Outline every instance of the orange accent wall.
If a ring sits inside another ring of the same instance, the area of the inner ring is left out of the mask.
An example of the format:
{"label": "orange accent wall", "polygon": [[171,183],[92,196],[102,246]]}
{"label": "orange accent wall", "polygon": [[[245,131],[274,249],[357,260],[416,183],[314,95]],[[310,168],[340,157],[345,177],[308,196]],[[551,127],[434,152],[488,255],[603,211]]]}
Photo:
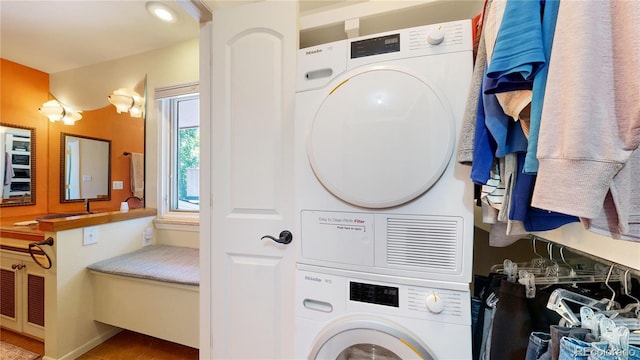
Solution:
{"label": "orange accent wall", "polygon": [[49,187],[48,176],[49,169],[48,154],[48,120],[38,112],[38,108],[49,99],[48,91],[49,87],[49,74],[0,58],[0,122],[10,124],[25,126],[35,128],[36,136],[36,152],[35,156],[36,166],[36,189],[35,205],[4,207],[0,209],[2,217],[17,216],[32,214],[43,214],[48,212],[48,191]]}
{"label": "orange accent wall", "polygon": [[[82,112],[82,119],[78,121],[72,126],[65,125],[59,122],[49,124],[49,163],[58,166],[50,166],[49,209],[50,213],[82,211],[84,206],[82,202],[68,203],[60,203],[60,182],[61,166],[60,168],[61,132],[77,135],[81,135],[106,140],[111,140],[111,180],[123,181],[123,190],[111,190],[111,201],[92,201],[90,210],[118,210],[121,201],[132,195],[130,188],[130,156],[124,156],[123,152],[144,152],[144,120],[140,118],[133,118],[126,114],[118,114],[112,105],[95,110]],[[132,201],[131,206],[136,205]]]}
{"label": "orange accent wall", "polygon": [[79,211],[83,210],[83,202],[60,203],[60,142],[61,132],[111,140],[111,180],[123,181],[124,188],[120,190],[111,190],[111,201],[94,201],[91,205],[92,210],[117,210],[121,201],[132,195],[130,188],[130,157],[124,156],[122,152],[144,152],[144,119],[131,117],[127,114],[118,114],[113,106],[109,105],[99,109],[82,112],[82,118],[70,127],[59,122],[51,123],[37,111],[42,104],[50,99],[49,90],[49,75],[40,71],[0,58],[0,76],[1,80],[0,95],[0,122],[36,128],[36,205],[0,208],[0,213],[2,217]]}

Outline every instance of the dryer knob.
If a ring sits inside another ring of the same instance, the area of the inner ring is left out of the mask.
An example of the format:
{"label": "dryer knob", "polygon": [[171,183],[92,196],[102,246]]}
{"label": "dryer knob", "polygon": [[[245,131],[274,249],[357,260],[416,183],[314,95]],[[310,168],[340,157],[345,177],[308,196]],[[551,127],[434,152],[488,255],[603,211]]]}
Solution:
{"label": "dryer knob", "polygon": [[444,40],[445,34],[444,30],[440,27],[438,27],[438,28],[431,31],[427,36],[427,40],[429,44],[434,45],[439,45]]}
{"label": "dryer knob", "polygon": [[430,294],[426,296],[426,306],[429,311],[433,313],[437,314],[441,313],[444,309],[444,299],[440,296],[434,292],[434,293]]}

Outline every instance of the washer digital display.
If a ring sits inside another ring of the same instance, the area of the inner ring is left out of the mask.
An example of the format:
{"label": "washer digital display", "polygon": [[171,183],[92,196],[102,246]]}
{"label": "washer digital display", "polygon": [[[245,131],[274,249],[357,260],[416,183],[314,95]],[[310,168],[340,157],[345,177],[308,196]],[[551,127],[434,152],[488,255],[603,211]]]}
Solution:
{"label": "washer digital display", "polygon": [[350,300],[353,301],[363,302],[395,307],[399,307],[399,289],[396,287],[382,286],[356,282],[350,282]]}

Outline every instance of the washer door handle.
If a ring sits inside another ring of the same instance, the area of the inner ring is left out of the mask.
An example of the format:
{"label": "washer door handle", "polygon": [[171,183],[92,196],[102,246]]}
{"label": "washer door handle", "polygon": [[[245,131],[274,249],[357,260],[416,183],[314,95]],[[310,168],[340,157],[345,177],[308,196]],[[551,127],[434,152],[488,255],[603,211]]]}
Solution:
{"label": "washer door handle", "polygon": [[284,244],[288,244],[292,242],[293,236],[291,232],[287,230],[283,230],[279,235],[279,239],[272,236],[268,235],[261,237],[261,240],[267,238],[268,238],[278,243]]}

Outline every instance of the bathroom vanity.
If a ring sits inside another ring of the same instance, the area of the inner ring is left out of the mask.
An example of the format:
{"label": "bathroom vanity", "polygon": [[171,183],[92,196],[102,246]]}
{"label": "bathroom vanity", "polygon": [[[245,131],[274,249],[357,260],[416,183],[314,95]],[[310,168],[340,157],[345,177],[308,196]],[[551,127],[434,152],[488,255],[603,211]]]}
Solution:
{"label": "bathroom vanity", "polygon": [[[2,312],[0,324],[16,331],[45,340],[45,360],[77,357],[117,333],[121,329],[94,321],[94,289],[86,267],[95,262],[142,248],[142,233],[152,228],[157,212],[155,208],[131,209],[127,212],[111,211],[82,215],[76,215],[43,219],[32,225],[15,225],[51,215],[46,214],[1,218],[0,223],[0,265],[2,277]],[[46,239],[53,239],[53,245],[41,245],[42,252],[33,255],[38,259],[50,258],[51,266],[48,270],[39,267],[29,253],[29,244],[40,242]]]}

